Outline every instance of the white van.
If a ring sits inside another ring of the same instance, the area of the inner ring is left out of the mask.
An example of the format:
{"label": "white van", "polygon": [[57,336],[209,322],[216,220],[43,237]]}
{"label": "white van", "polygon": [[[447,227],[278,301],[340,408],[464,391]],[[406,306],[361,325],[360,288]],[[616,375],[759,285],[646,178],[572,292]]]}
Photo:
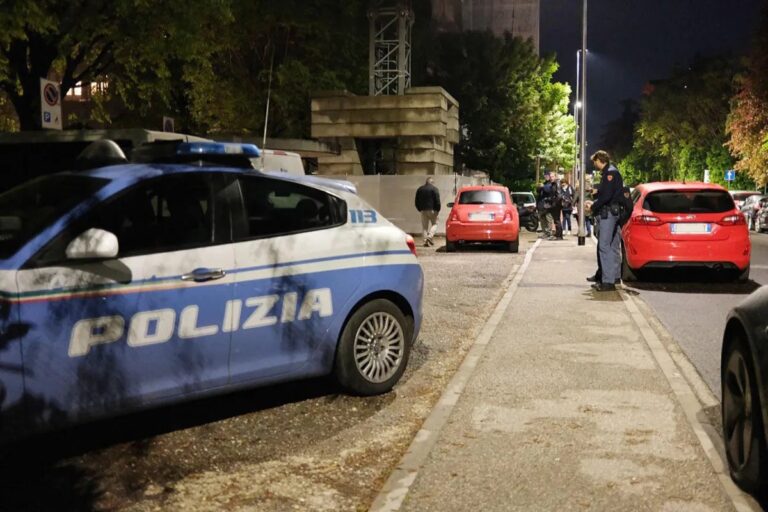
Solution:
{"label": "white van", "polygon": [[279,150],[261,149],[261,156],[253,160],[254,167],[259,170],[265,172],[280,172],[292,175],[305,175],[305,170],[300,155],[297,153]]}

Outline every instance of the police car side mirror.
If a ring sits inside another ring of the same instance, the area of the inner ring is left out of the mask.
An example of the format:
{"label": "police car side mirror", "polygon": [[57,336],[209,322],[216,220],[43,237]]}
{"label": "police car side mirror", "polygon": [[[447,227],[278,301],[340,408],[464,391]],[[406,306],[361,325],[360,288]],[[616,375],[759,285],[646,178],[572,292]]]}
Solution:
{"label": "police car side mirror", "polygon": [[446,206],[450,208],[452,208],[454,206],[454,202],[448,202]]}
{"label": "police car side mirror", "polygon": [[98,259],[113,258],[117,256],[119,247],[117,237],[112,233],[101,229],[91,228],[80,234],[68,244],[65,252],[68,259]]}

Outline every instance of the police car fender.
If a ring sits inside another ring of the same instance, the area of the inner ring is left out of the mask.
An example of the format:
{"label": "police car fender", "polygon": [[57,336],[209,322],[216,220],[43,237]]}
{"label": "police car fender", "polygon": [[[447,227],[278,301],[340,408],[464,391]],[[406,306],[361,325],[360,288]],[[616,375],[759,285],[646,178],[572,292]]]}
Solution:
{"label": "police car fender", "polygon": [[[133,348],[167,342],[173,337],[174,329],[178,338],[187,339],[216,335],[219,331],[230,332],[274,325],[280,323],[308,320],[316,313],[320,317],[327,317],[333,314],[332,294],[330,288],[308,289],[299,304],[299,292],[289,292],[282,295],[270,295],[230,300],[225,303],[224,315],[221,324],[197,325],[200,306],[192,304],[181,309],[178,322],[176,309],[166,308],[136,312],[128,322],[126,343]],[[115,342],[122,338],[126,331],[126,319],[119,314],[94,318],[81,319],[75,323],[71,331],[68,353],[69,357],[78,357],[86,355],[92,346]]]}

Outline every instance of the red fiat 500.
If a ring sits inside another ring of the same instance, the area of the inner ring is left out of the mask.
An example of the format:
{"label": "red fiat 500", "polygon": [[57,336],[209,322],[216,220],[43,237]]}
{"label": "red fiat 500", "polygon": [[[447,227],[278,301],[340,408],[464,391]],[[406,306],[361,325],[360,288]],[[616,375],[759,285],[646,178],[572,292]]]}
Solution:
{"label": "red fiat 500", "polygon": [[470,186],[459,189],[455,202],[447,204],[451,208],[446,225],[446,251],[455,251],[458,243],[487,242],[505,243],[511,252],[518,252],[519,246],[519,219],[517,210],[510,197],[508,189],[502,186]]}
{"label": "red fiat 500", "polygon": [[723,187],[714,184],[661,182],[640,185],[631,193],[634,205],[631,217],[622,230],[624,244],[622,270],[622,279],[633,280],[636,270],[650,268],[701,267],[717,269],[722,268],[736,270],[740,280],[748,280],[751,246],[744,217],[735,206],[733,198]]}

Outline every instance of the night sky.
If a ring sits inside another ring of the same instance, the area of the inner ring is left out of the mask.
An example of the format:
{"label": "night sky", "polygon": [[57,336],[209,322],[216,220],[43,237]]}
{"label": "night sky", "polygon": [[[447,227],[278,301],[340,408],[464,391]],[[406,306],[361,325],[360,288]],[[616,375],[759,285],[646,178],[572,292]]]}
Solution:
{"label": "night sky", "polygon": [[[644,84],[649,80],[667,78],[676,65],[685,66],[698,55],[707,56],[720,54],[741,55],[747,53],[765,0],[588,0],[588,46],[589,51],[587,96],[588,154],[597,149],[606,123],[619,116],[622,108],[620,102],[627,98],[639,99]],[[541,54],[556,53],[560,68],[554,79],[569,83],[575,95],[576,65],[576,51],[581,48],[581,0],[541,0]]]}

